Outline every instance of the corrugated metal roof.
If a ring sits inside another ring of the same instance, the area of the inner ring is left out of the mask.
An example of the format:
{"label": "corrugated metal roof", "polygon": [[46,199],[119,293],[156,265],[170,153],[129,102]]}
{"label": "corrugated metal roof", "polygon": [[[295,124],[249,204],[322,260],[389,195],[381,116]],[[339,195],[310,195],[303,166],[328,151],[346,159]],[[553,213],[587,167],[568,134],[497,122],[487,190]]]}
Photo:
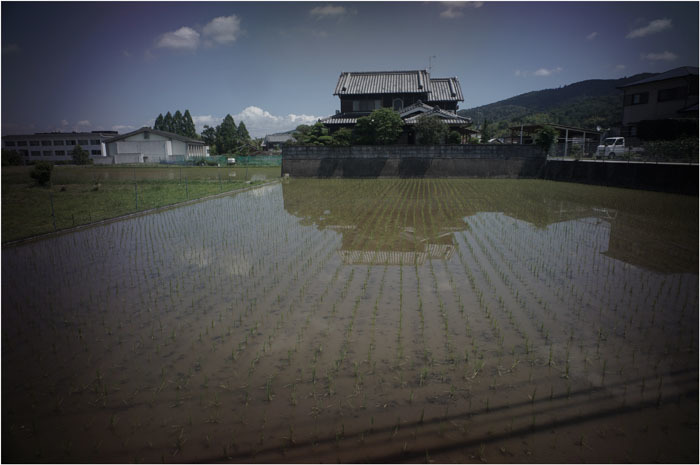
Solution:
{"label": "corrugated metal roof", "polygon": [[665,72],[660,74],[655,75],[648,78],[637,81],[618,87],[619,89],[624,88],[632,86],[670,79],[682,77],[690,75],[699,75],[698,67],[680,67]]}
{"label": "corrugated metal roof", "polygon": [[411,71],[393,71],[371,72],[343,72],[340,76],[334,94],[336,95],[379,94],[386,93],[427,93],[430,91],[429,86],[429,76],[427,70],[415,70]]}
{"label": "corrugated metal roof", "polygon": [[454,76],[450,78],[438,78],[430,79],[430,88],[431,92],[429,96],[429,101],[462,101],[464,100],[459,82]]}
{"label": "corrugated metal roof", "polygon": [[150,127],[144,127],[128,133],[111,138],[105,141],[105,143],[110,143],[125,139],[134,135],[147,132],[162,136],[162,137],[169,138],[181,141],[189,144],[196,145],[206,145],[203,141],[199,140],[191,139],[187,137],[172,133],[169,132],[151,129]]}

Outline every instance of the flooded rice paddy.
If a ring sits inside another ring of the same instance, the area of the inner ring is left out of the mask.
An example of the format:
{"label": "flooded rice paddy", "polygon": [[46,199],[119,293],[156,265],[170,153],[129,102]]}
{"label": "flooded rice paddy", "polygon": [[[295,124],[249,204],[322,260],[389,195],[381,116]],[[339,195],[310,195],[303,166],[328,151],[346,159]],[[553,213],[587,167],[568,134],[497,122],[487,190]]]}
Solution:
{"label": "flooded rice paddy", "polygon": [[41,462],[317,462],[321,461],[494,462],[698,462],[698,198],[534,180],[396,180],[296,180],[2,250],[2,461]]}

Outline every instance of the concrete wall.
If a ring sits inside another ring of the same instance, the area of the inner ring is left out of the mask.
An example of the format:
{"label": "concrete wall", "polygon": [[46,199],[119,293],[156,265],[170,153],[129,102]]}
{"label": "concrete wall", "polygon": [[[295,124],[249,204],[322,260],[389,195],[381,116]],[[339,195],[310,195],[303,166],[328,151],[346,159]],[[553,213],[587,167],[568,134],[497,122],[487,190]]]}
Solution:
{"label": "concrete wall", "polygon": [[698,195],[698,165],[662,163],[664,164],[632,162],[573,161],[565,160],[548,160],[544,168],[543,178],[551,180],[649,190],[692,195]]}
{"label": "concrete wall", "polygon": [[495,144],[491,145],[417,146],[362,146],[340,147],[288,146],[283,149],[282,158],[282,173],[295,177],[479,177],[540,177],[546,160],[537,146]]}

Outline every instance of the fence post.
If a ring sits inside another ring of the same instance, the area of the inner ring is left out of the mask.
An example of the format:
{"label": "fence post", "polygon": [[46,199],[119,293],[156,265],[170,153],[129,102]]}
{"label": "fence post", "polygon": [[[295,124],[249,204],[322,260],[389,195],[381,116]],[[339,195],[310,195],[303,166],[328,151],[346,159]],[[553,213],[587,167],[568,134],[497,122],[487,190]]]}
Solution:
{"label": "fence post", "polygon": [[187,177],[185,177],[186,194],[186,200],[189,200],[188,190],[188,186]]}
{"label": "fence post", "polygon": [[55,231],[57,230],[56,225],[55,213],[54,208],[52,191],[50,191],[50,197],[51,213],[53,226]]}
{"label": "fence post", "polygon": [[134,184],[135,192],[135,209],[138,210],[138,199],[137,184],[135,180]]}

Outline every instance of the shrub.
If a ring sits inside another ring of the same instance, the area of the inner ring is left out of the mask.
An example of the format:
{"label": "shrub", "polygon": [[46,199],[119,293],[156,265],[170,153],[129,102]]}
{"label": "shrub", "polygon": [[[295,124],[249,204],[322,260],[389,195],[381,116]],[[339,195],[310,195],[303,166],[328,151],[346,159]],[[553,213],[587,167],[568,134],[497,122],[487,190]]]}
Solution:
{"label": "shrub", "polygon": [[354,143],[373,145],[373,144],[384,145],[394,144],[397,141],[403,130],[403,121],[397,112],[390,108],[381,108],[373,111],[369,116],[358,118],[357,123],[353,132]]}
{"label": "shrub", "polygon": [[94,161],[90,157],[88,152],[81,147],[80,145],[76,145],[72,152],[72,159],[74,164],[79,165],[91,164]]}
{"label": "shrub", "polygon": [[415,126],[418,142],[422,145],[434,145],[443,144],[447,135],[449,130],[447,125],[438,116],[425,116],[418,119],[418,121]]}
{"label": "shrub", "polygon": [[18,152],[13,150],[2,150],[2,166],[15,165],[23,165],[23,159],[22,155]]}
{"label": "shrub", "polygon": [[40,161],[35,164],[30,173],[30,175],[38,184],[43,186],[50,182],[53,168],[53,164],[44,161]]}
{"label": "shrub", "polygon": [[535,144],[541,148],[545,154],[548,154],[552,147],[556,142],[558,138],[558,131],[552,127],[545,125],[540,129],[535,132],[534,139]]}
{"label": "shrub", "polygon": [[461,143],[462,138],[459,132],[455,131],[450,131],[447,137],[447,143],[450,144],[457,145]]}
{"label": "shrub", "polygon": [[643,143],[644,156],[652,158],[675,159],[691,159],[697,161],[699,146],[697,137],[688,137],[674,140],[658,141],[648,141]]}

